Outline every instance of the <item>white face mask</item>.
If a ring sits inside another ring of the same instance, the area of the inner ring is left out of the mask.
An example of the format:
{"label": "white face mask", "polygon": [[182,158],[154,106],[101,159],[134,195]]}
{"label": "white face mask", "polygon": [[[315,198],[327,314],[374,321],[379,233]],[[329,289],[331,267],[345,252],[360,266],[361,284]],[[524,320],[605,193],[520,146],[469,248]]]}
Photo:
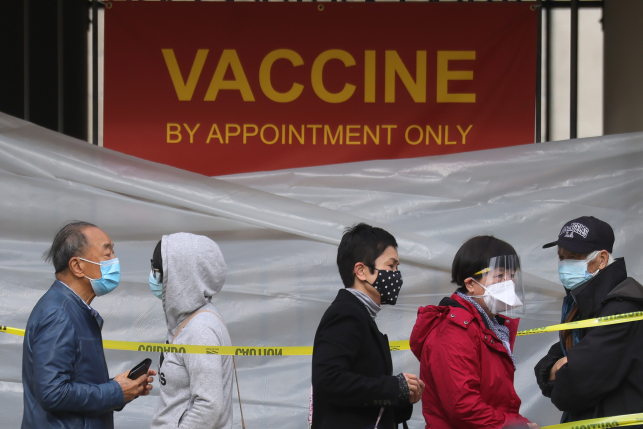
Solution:
{"label": "white face mask", "polygon": [[490,312],[494,314],[514,309],[523,305],[523,304],[515,292],[515,285],[513,281],[509,280],[493,284],[485,287],[474,279],[473,280],[486,290],[483,296],[471,296],[475,298],[483,298],[486,305]]}

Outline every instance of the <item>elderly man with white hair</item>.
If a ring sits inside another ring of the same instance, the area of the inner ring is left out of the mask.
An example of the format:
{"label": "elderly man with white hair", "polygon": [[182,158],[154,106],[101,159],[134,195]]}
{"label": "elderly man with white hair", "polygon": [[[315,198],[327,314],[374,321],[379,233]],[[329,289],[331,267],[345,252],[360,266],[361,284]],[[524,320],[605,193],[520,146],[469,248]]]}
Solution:
{"label": "elderly man with white hair", "polygon": [[[561,331],[559,342],[553,345],[547,354],[535,367],[537,382],[542,391],[563,414],[561,422],[571,422],[589,419],[639,413],[643,412],[643,321],[590,328]],[[639,311],[643,310],[643,286],[628,276],[623,258],[613,258],[612,254],[615,237],[610,225],[594,217],[585,216],[567,222],[561,230],[557,241],[546,244],[543,248],[558,246],[559,276],[567,294],[563,302],[561,322],[565,323],[574,321]]]}
{"label": "elderly man with white hair", "polygon": [[114,413],[137,397],[149,394],[156,371],[151,370],[134,380],[128,379],[129,371],[110,379],[103,349],[101,331],[104,320],[91,305],[94,299],[114,291],[120,283],[120,264],[114,253],[114,244],[106,233],[91,223],[80,221],[70,221],[59,230],[44,257],[54,265],[55,281],[34,307],[28,319],[23,346],[22,378],[24,395],[23,429],[72,428],[97,429],[114,429]]}

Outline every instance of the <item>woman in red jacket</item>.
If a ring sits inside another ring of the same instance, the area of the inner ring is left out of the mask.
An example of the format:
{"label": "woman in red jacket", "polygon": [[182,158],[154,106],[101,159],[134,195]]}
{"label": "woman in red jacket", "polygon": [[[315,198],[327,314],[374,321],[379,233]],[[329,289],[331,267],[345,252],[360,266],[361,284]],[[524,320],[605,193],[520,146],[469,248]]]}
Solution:
{"label": "woman in red jacket", "polygon": [[522,286],[518,256],[511,245],[491,236],[479,236],[468,240],[458,251],[452,264],[452,281],[459,287],[450,298],[444,298],[438,306],[421,307],[410,340],[412,350],[421,363],[420,378],[427,384],[422,397],[422,407],[427,429],[494,429],[508,427],[539,428],[519,414],[520,401],[513,386],[515,367],[513,348],[519,320],[497,314],[521,307]]}

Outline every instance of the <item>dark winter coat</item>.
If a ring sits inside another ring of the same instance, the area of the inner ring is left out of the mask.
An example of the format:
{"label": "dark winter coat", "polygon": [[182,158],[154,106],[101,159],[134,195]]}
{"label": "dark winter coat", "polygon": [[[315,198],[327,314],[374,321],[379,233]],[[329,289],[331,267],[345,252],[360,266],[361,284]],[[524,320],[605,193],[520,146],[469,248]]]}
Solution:
{"label": "dark winter coat", "polygon": [[100,325],[102,321],[96,312],[91,310],[79,296],[61,282],[56,281],[37,303],[28,319],[23,346],[22,378],[24,391],[24,410],[22,428],[61,428],[114,429],[113,411],[125,405],[123,392],[118,382],[110,380],[103,350]]}
{"label": "dark winter coat", "polygon": [[381,333],[362,302],[347,290],[340,290],[335,300],[327,310],[321,320],[315,336],[312,363],[313,410],[312,419],[312,429],[372,429],[376,424],[381,407],[385,409],[377,429],[393,429],[410,418],[413,408],[407,399],[404,403],[400,398],[401,389],[398,378],[392,375],[393,371],[391,355],[387,336]]}
{"label": "dark winter coat", "polygon": [[[515,371],[512,359],[500,340],[486,324],[485,320],[471,303],[454,294],[449,298],[443,299],[439,306],[428,306],[420,308],[410,341],[411,349],[420,362],[420,377],[426,384],[422,399],[422,407],[427,429],[496,429],[507,426],[524,427],[530,422],[519,414],[520,402],[513,385]],[[509,328],[510,336],[510,345],[513,351],[519,320],[498,315],[495,319]]]}
{"label": "dark winter coat", "polygon": [[[580,329],[576,333],[577,343],[566,352],[561,342],[553,345],[547,354],[535,367],[536,379],[543,394],[560,410],[566,412],[562,419],[567,422],[643,412],[643,321],[638,321],[594,328]],[[590,281],[569,293],[578,307],[577,320],[582,320],[643,310],[643,286],[627,275],[624,259],[618,259]],[[555,374],[555,381],[549,381],[549,373],[553,365],[566,354],[569,361]]]}

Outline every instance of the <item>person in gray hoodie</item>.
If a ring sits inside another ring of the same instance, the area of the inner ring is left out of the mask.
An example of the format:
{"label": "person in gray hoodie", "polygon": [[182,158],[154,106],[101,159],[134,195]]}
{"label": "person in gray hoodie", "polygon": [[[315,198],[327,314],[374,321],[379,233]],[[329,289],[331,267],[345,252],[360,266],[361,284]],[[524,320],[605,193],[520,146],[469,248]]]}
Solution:
{"label": "person in gray hoodie", "polygon": [[[154,252],[149,282],[152,293],[162,300],[167,324],[167,342],[176,344],[226,346],[232,345],[227,329],[217,309],[211,301],[213,296],[221,290],[226,278],[227,268],[222,254],[217,244],[207,237],[184,233],[163,236]],[[159,368],[160,394],[150,428],[228,429],[232,427],[233,356],[167,353],[162,355]]]}

